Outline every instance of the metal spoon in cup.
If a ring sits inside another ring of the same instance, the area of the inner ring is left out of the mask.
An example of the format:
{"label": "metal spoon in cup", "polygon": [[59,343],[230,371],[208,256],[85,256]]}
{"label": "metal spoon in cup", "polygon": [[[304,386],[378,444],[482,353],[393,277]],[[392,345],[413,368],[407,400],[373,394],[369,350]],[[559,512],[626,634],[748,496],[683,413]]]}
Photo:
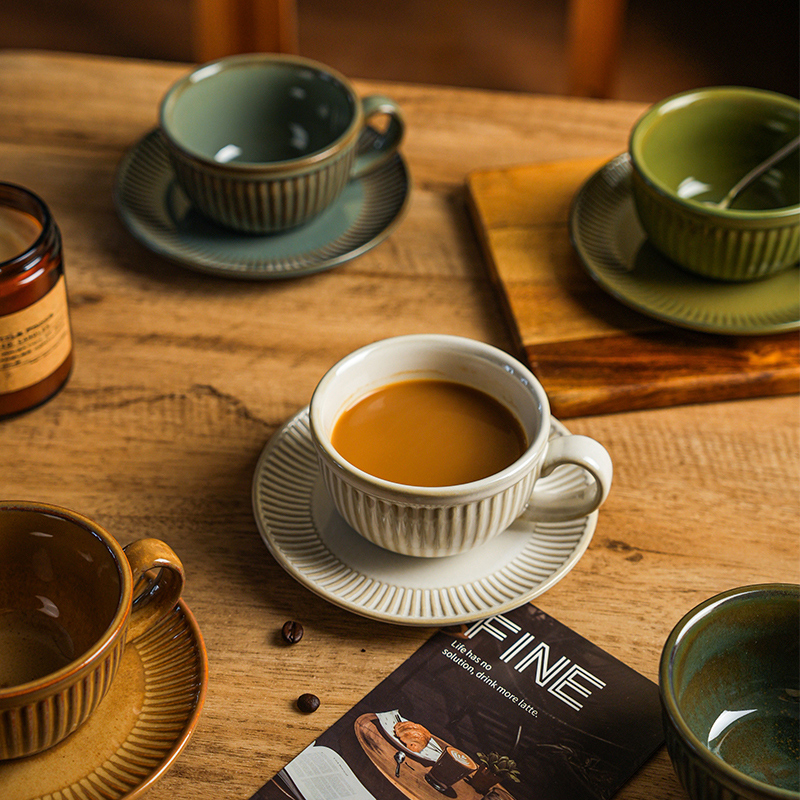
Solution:
{"label": "metal spoon in cup", "polygon": [[719,208],[724,209],[728,208],[735,198],[748,186],[760,177],[772,167],[779,162],[800,145],[800,136],[798,136],[765,160],[751,170],[730,189],[723,199],[716,204]]}

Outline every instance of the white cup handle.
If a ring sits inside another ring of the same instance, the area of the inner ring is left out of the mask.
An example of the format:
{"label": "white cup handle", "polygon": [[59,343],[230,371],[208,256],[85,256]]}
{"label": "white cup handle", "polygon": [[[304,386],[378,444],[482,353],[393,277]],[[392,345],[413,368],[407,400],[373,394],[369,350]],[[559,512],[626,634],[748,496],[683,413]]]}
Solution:
{"label": "white cup handle", "polygon": [[[613,471],[611,459],[606,449],[598,441],[582,435],[567,435],[552,439],[549,443],[540,478],[535,485],[525,514],[526,518],[550,522],[575,519],[591,514],[605,501],[611,486]],[[587,483],[582,476],[565,478],[563,485],[542,486],[541,478],[549,475],[560,465],[575,465],[587,471],[593,479]]]}

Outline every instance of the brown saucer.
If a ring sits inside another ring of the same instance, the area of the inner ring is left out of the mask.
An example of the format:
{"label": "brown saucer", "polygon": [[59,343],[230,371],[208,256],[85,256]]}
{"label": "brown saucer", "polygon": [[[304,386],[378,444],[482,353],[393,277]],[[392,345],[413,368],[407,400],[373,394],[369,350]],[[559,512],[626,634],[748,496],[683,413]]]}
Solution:
{"label": "brown saucer", "polygon": [[90,800],[134,800],[141,797],[167,770],[186,745],[194,730],[204,702],[208,676],[207,652],[196,620],[182,600],[161,623],[126,648],[116,677],[108,694],[85,724],[60,744],[42,753],[25,758],[0,762],[0,784],[3,796],[23,800],[43,800],[50,797],[78,797]]}

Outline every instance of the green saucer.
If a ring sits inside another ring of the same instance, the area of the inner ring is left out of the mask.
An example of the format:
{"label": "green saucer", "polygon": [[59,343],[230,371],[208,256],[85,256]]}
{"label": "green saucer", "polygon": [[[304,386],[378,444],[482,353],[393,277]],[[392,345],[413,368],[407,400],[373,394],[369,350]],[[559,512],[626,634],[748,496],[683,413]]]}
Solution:
{"label": "green saucer", "polygon": [[410,189],[408,169],[398,153],[383,166],[349,183],[337,201],[320,215],[300,228],[265,236],[239,233],[216,225],[194,209],[175,180],[160,133],[154,129],[127,152],[118,166],[114,189],[114,199],[118,214],[132,235],[149,249],[168,259],[198,271],[229,277],[249,279],[275,279],[295,277],[332,268],[363,254],[384,240],[396,227],[407,207]]}
{"label": "green saucer", "polygon": [[637,216],[631,191],[631,165],[626,153],[614,159],[589,178],[576,195],[570,215],[570,232],[573,245],[588,272],[600,286],[623,303],[651,317],[689,329],[719,334],[752,335],[782,332],[800,327],[800,268],[796,267],[762,280],[744,283],[728,283],[706,279],[684,270],[661,254],[648,242]]}

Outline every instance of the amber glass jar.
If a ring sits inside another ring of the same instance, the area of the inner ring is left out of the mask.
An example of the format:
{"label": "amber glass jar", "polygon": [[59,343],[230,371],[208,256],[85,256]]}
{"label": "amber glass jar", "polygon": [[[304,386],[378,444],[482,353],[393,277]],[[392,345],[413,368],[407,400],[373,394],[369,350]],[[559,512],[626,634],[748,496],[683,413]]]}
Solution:
{"label": "amber glass jar", "polygon": [[60,232],[48,208],[40,198],[25,188],[0,182],[0,418],[27,410],[51,398],[65,383],[73,366],[72,343]]}

